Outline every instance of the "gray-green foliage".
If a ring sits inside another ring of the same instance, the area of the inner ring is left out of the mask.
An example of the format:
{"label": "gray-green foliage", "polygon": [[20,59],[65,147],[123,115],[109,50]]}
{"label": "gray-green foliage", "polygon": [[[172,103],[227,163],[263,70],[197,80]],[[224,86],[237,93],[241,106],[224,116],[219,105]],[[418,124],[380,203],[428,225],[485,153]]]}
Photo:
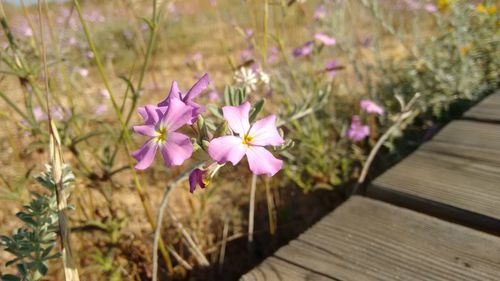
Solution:
{"label": "gray-green foliage", "polygon": [[[51,166],[47,165],[46,171],[35,177],[36,181],[45,188],[47,192],[41,193],[32,192],[33,197],[30,203],[24,206],[24,210],[15,215],[24,223],[23,227],[19,228],[10,236],[0,236],[0,242],[5,251],[9,252],[16,257],[5,264],[7,266],[15,266],[17,270],[17,275],[8,274],[0,276],[2,281],[32,281],[39,280],[48,273],[48,262],[52,259],[59,257],[60,253],[52,253],[57,242],[58,220],[58,213],[56,193],[56,185],[52,177]],[[66,197],[68,188],[74,180],[74,176],[68,165],[63,168],[63,191]]]}

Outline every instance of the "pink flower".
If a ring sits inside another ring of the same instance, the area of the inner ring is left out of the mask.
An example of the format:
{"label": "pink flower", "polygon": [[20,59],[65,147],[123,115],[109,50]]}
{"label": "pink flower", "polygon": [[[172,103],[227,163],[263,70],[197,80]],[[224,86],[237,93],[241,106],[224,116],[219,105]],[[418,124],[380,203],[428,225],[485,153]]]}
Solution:
{"label": "pink flower", "polygon": [[155,157],[157,151],[159,148],[166,166],[173,166],[180,165],[192,155],[193,150],[193,146],[189,137],[175,131],[184,125],[189,123],[192,115],[192,108],[176,98],[171,100],[168,106],[158,107],[153,105],[149,105],[137,109],[144,120],[144,125],[133,126],[133,130],[137,133],[151,138],[137,150],[131,154],[138,162],[134,167],[138,170],[143,170],[149,167],[152,163]]}
{"label": "pink flower", "polygon": [[336,39],[325,34],[321,33],[316,33],[314,36],[315,39],[319,41],[323,44],[327,46],[331,46],[336,44]]}
{"label": "pink flower", "polygon": [[383,115],[384,113],[384,108],[378,105],[372,101],[370,100],[361,100],[360,105],[360,106],[365,112],[370,113],[374,113],[379,115]]}
{"label": "pink flower", "polygon": [[191,88],[184,97],[179,89],[177,82],[173,81],[170,91],[166,99],[159,103],[158,106],[162,107],[169,106],[170,102],[175,99],[182,101],[185,104],[191,107],[192,111],[192,117],[188,123],[192,124],[196,121],[199,114],[204,111],[204,107],[194,102],[194,98],[198,96],[203,90],[207,88],[210,82],[208,74],[204,74]]}
{"label": "pink flower", "polygon": [[425,4],[424,7],[425,10],[430,13],[434,13],[437,12],[438,9],[437,9],[436,5],[432,4]]}
{"label": "pink flower", "polygon": [[251,107],[249,102],[245,102],[238,106],[226,106],[222,108],[223,114],[233,132],[237,133],[239,136],[231,135],[215,138],[209,143],[208,150],[209,156],[220,164],[230,161],[235,166],[246,154],[250,169],[255,175],[265,174],[272,177],[276,173],[283,167],[283,161],[276,158],[264,147],[270,145],[276,146],[284,143],[283,139],[280,135],[275,125],[276,119],[276,115],[270,115],[262,119],[257,121],[251,126],[249,122],[249,112]]}
{"label": "pink flower", "polygon": [[295,57],[299,57],[306,56],[311,54],[313,50],[313,42],[311,41],[307,41],[303,46],[296,48],[293,50],[293,54]]}
{"label": "pink flower", "polygon": [[356,142],[360,141],[367,137],[369,135],[370,131],[369,127],[366,125],[362,125],[361,121],[359,116],[353,116],[352,118],[351,125],[347,133],[348,138]]}
{"label": "pink flower", "polygon": [[198,185],[199,187],[203,189],[208,185],[208,181],[204,178],[206,171],[199,169],[195,169],[190,173],[189,178],[190,192],[193,193]]}
{"label": "pink flower", "polygon": [[332,78],[336,76],[336,71],[338,66],[338,62],[335,60],[331,60],[326,64],[325,69],[329,76]]}

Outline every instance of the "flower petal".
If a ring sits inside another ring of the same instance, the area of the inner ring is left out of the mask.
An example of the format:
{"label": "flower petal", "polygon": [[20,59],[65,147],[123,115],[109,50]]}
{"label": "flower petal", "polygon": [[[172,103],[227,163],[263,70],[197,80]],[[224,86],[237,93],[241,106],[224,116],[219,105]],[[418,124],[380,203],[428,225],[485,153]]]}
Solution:
{"label": "flower petal", "polygon": [[189,137],[183,134],[175,132],[170,132],[167,137],[167,141],[162,145],[160,149],[166,166],[174,166],[183,165],[184,161],[191,157],[193,150],[193,146]]}
{"label": "flower petal", "polygon": [[156,124],[162,115],[160,114],[161,110],[158,110],[158,107],[154,105],[147,105],[143,107],[139,107],[138,110],[139,114],[141,115],[143,119],[145,124],[148,125]]}
{"label": "flower petal", "polygon": [[132,156],[139,162],[135,165],[135,169],[139,170],[143,170],[147,168],[151,165],[154,160],[158,145],[153,139],[152,139],[148,141],[142,146],[137,150],[132,153]]}
{"label": "flower petal", "polygon": [[384,108],[378,105],[374,102],[370,100],[361,100],[360,103],[360,107],[365,111],[368,113],[374,113],[379,115],[383,115],[384,113]]}
{"label": "flower petal", "polygon": [[188,124],[192,124],[196,122],[197,119],[199,114],[203,113],[205,111],[205,107],[201,105],[196,103],[191,100],[192,101],[187,101],[187,105],[191,107],[192,111],[191,115],[191,119]]}
{"label": "flower petal", "polygon": [[203,190],[206,186],[206,185],[203,179],[206,171],[204,171],[200,169],[195,169],[190,173],[189,178],[190,191],[192,194],[195,190],[197,185],[199,185]]}
{"label": "flower petal", "polygon": [[247,133],[250,127],[249,120],[250,102],[245,102],[238,106],[224,106],[222,109],[224,117],[228,122],[229,127],[235,132],[241,135]]}
{"label": "flower petal", "polygon": [[248,147],[242,143],[242,139],[238,137],[234,136],[222,136],[224,137],[215,138],[210,142],[208,148],[208,152],[211,158],[216,161],[220,164],[230,161],[234,167],[243,157]]}
{"label": "flower petal", "polygon": [[171,100],[175,98],[181,99],[181,92],[178,87],[178,85],[176,81],[173,81],[171,87],[170,91],[167,97],[163,101],[158,104],[158,106],[167,106],[169,105]]}
{"label": "flower petal", "polygon": [[162,121],[165,125],[168,131],[172,132],[178,129],[189,122],[191,120],[192,108],[184,103],[179,99],[172,99],[166,111]]}
{"label": "flower petal", "polygon": [[208,74],[206,73],[194,84],[183,99],[183,101],[187,102],[187,101],[191,100],[200,94],[203,90],[207,88],[210,82],[210,80]]}
{"label": "flower petal", "polygon": [[260,146],[271,145],[276,146],[280,145],[284,143],[283,139],[279,133],[276,126],[276,115],[270,115],[266,117],[257,121],[252,126],[249,132],[249,136],[253,138],[250,145],[256,145]]}
{"label": "flower petal", "polygon": [[143,135],[153,137],[157,135],[154,125],[136,125],[138,126],[133,126],[133,128],[134,132]]}
{"label": "flower petal", "polygon": [[272,153],[271,153],[263,147],[255,146],[251,146],[246,152],[250,169],[253,174],[257,175],[266,174],[267,176],[271,176],[275,175],[278,171],[282,169],[283,161],[278,159],[274,157]]}

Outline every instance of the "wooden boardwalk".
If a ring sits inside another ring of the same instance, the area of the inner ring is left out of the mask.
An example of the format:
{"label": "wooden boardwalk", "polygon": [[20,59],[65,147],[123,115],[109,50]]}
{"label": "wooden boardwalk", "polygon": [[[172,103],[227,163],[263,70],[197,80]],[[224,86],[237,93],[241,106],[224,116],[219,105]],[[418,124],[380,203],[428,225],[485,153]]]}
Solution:
{"label": "wooden boardwalk", "polygon": [[367,188],[365,196],[354,196],[293,241],[240,278],[245,281],[282,280],[351,280],[355,281],[370,280],[500,280],[500,92],[488,97],[467,112],[461,119],[450,123],[430,141],[421,146],[417,151],[372,182]]}

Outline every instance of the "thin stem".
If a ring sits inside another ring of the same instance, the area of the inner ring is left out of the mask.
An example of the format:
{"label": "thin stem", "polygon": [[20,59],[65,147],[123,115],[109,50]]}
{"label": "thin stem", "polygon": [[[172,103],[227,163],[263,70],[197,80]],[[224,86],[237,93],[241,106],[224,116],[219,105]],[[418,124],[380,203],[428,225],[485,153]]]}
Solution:
{"label": "thin stem", "polygon": [[153,281],[157,281],[158,276],[158,255],[157,251],[160,239],[161,232],[161,228],[165,210],[168,204],[169,196],[171,192],[180,182],[185,180],[194,169],[201,167],[204,163],[201,163],[181,174],[175,179],[166,187],[158,210],[157,217],[157,222],[154,234],[153,249],[153,256],[152,275]]}
{"label": "thin stem", "polygon": [[358,190],[360,185],[363,184],[367,176],[369,170],[378,152],[387,139],[398,129],[405,120],[413,116],[417,112],[411,110],[416,101],[420,96],[417,92],[407,105],[401,104],[402,109],[393,125],[383,134],[372,149],[364,165],[363,166],[361,174],[352,192],[354,195]]}
{"label": "thin stem", "polygon": [[[72,257],[70,238],[70,228],[68,225],[68,219],[66,214],[67,204],[66,198],[63,194],[62,169],[63,162],[61,145],[57,130],[54,123],[51,118],[50,110],[47,111],[50,131],[50,144],[52,172],[54,180],[56,184],[56,194],[58,209],[58,220],[62,253],[62,257],[64,269],[65,281],[79,281],[79,277],[78,270]],[[45,94],[45,99],[47,108],[50,108],[49,97],[49,77],[46,54],[46,49],[44,37],[44,33],[42,15],[42,0],[38,0],[38,12],[40,32],[41,41],[40,52],[42,56],[42,61],[44,70]]]}
{"label": "thin stem", "polygon": [[[89,46],[94,55],[94,59],[99,71],[99,73],[104,84],[109,93],[112,104],[121,126],[121,131],[123,135],[124,145],[127,159],[129,166],[133,167],[133,161],[131,157],[131,151],[128,145],[132,143],[131,136],[126,124],[123,119],[122,113],[116,102],[116,100],[100,59],[91,36],[87,25],[84,19],[81,7],[78,0],[73,0],[74,4],[84,31]],[[137,192],[140,198],[147,219],[153,229],[157,228],[153,216],[150,210],[149,202],[140,182],[139,178],[135,169],[132,169],[133,180]],[[173,268],[171,260],[162,240],[159,241],[159,246],[166,263],[168,271],[172,274]],[[156,18],[156,0],[153,0],[154,7],[153,10],[153,18]]]}
{"label": "thin stem", "polygon": [[222,242],[221,247],[219,258],[219,271],[222,271],[223,266],[224,262],[226,249],[227,241],[229,230],[229,218],[230,217],[226,216],[224,223],[222,238]]}
{"label": "thin stem", "polygon": [[267,179],[266,178],[264,182],[266,190],[266,195],[268,211],[269,227],[271,235],[274,235],[276,230],[276,224],[274,218],[275,215],[274,210],[274,205],[272,191],[271,193],[270,187],[269,180]]}
{"label": "thin stem", "polygon": [[253,173],[252,177],[249,207],[249,216],[248,221],[249,219],[248,234],[248,241],[249,243],[253,242],[254,223],[255,203],[256,184],[257,180],[257,176]]}

